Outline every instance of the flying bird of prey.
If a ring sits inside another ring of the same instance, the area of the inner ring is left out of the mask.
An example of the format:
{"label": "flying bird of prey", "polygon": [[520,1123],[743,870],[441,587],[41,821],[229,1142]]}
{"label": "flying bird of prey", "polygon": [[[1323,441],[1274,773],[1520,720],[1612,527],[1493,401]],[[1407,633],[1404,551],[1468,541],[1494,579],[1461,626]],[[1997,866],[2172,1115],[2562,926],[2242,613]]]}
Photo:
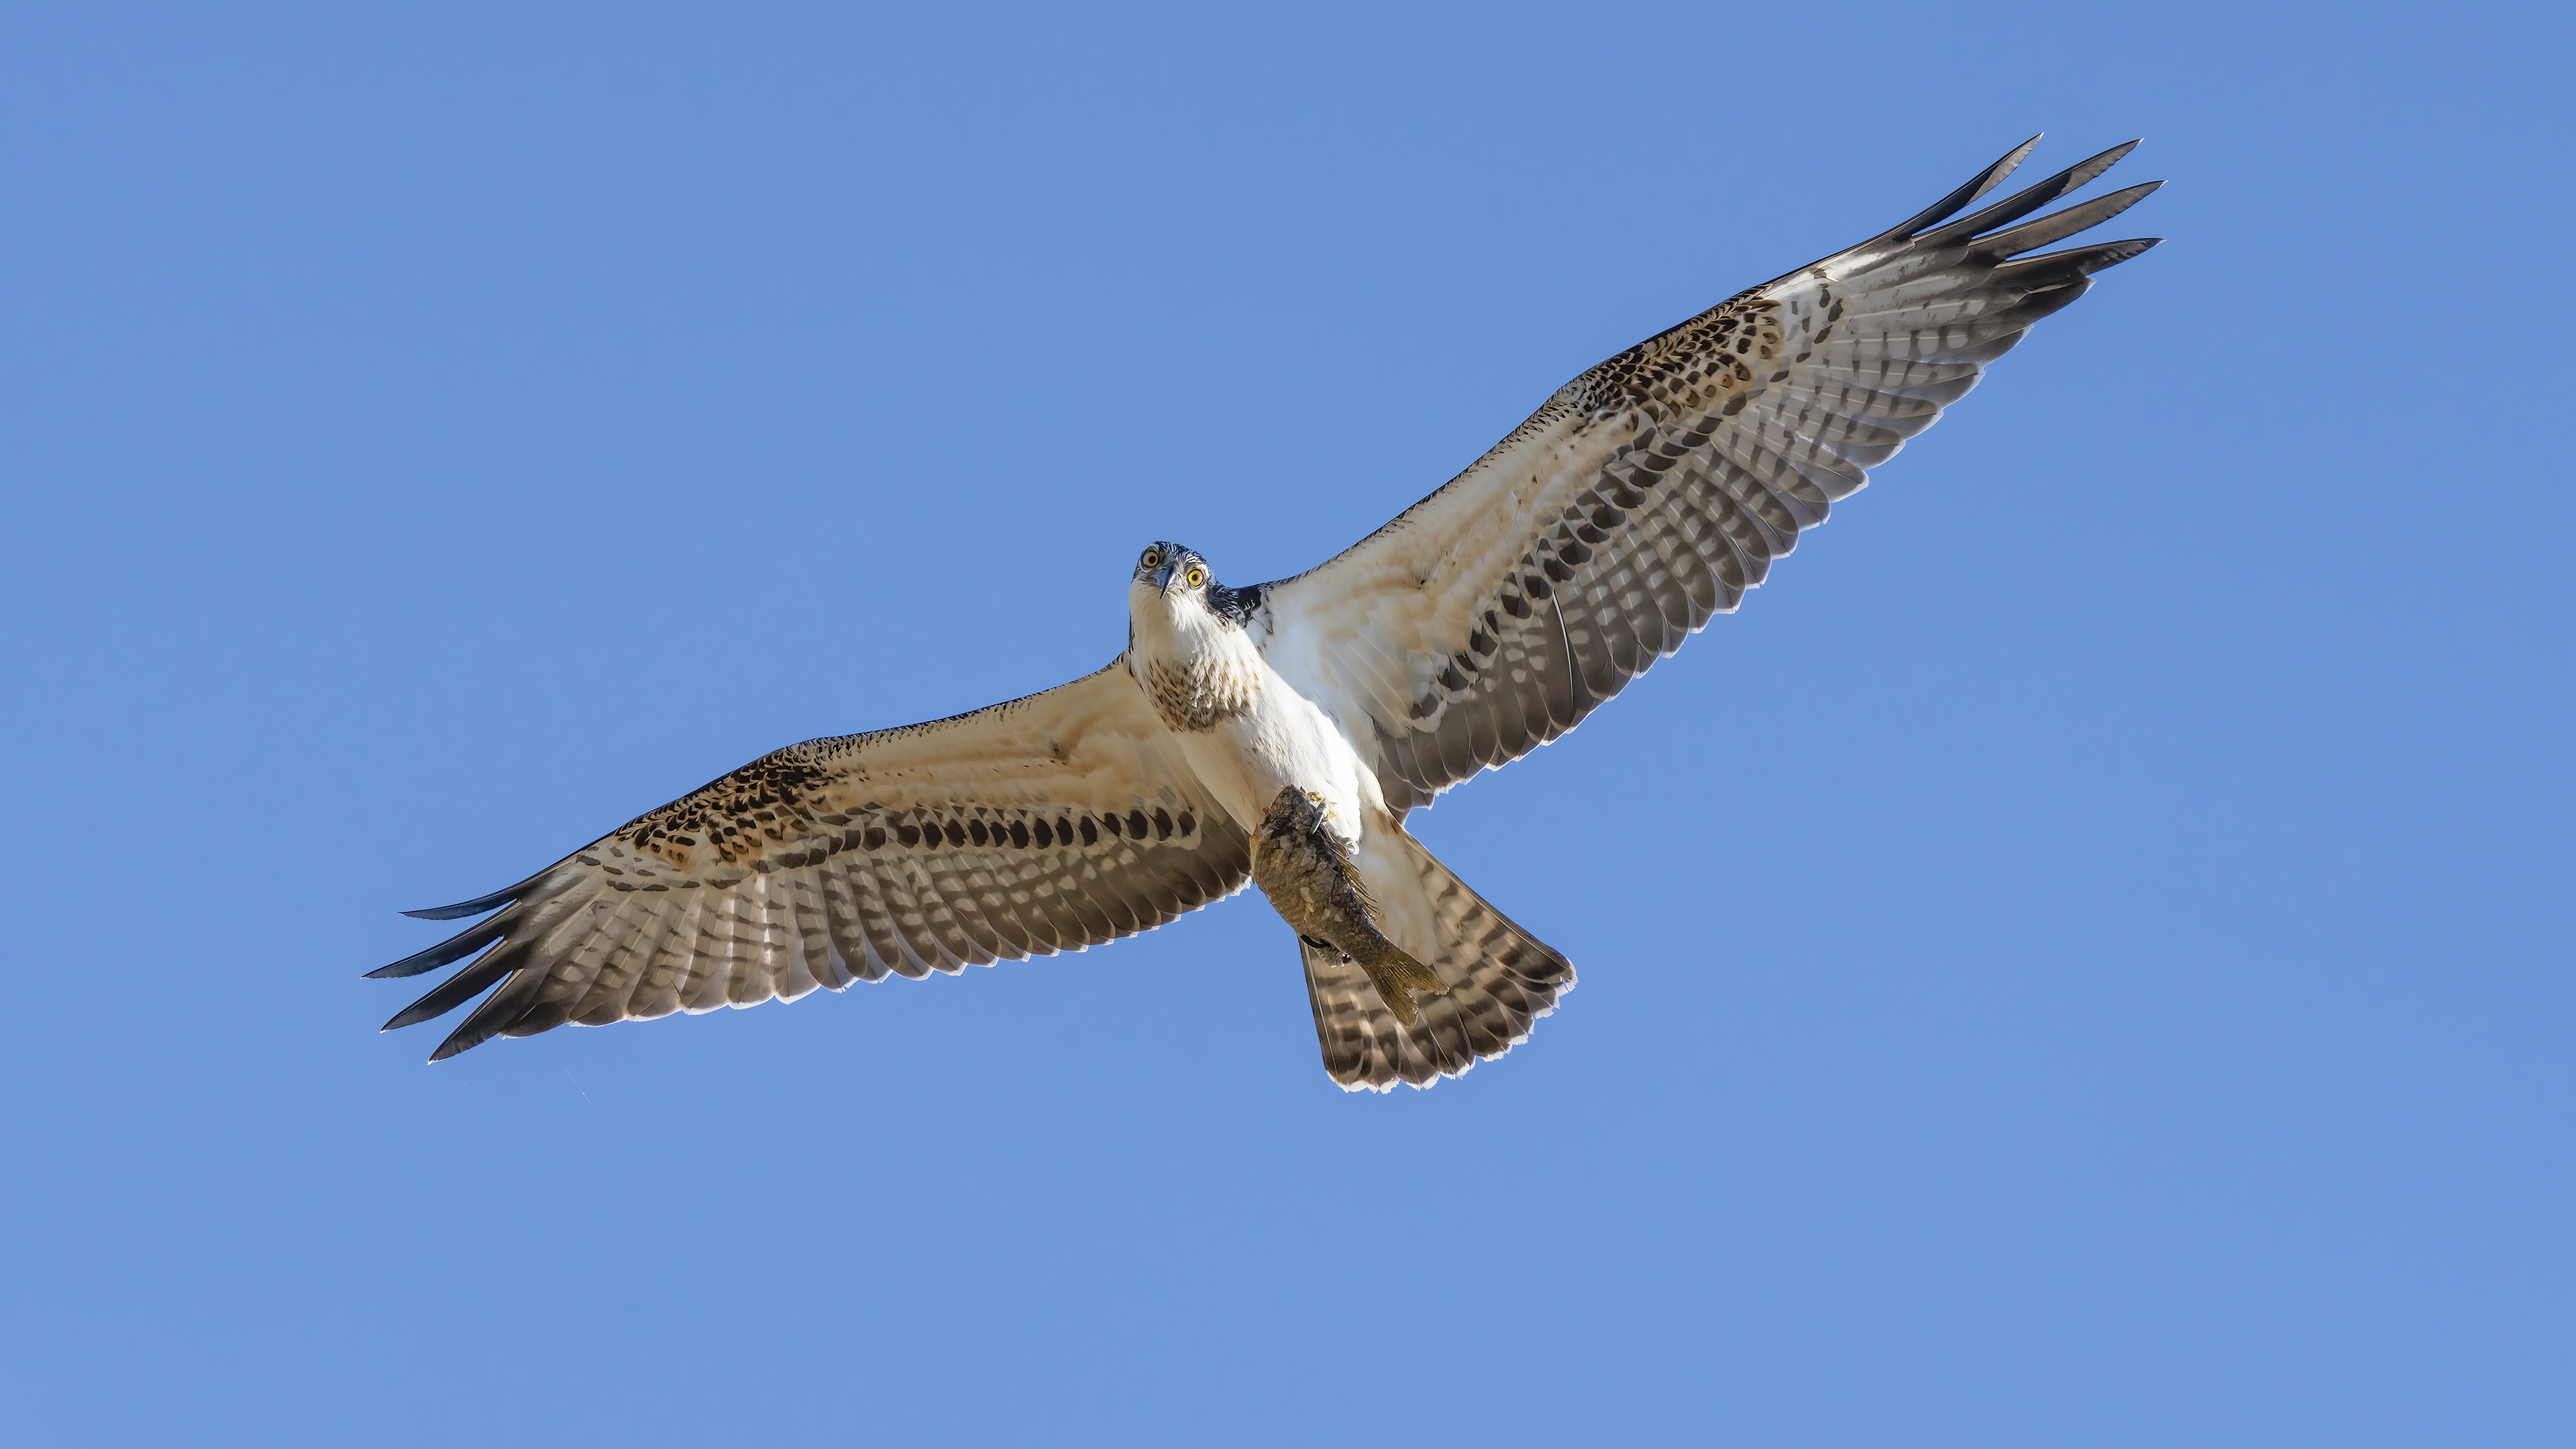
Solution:
{"label": "flying bird of prey", "polygon": [[431,1057],[446,1059],[493,1037],[735,1006],[1073,949],[1144,931],[1256,882],[1295,931],[1326,1071],[1347,1089],[1425,1086],[1518,1045],[1576,981],[1571,963],[1482,899],[1405,829],[1406,814],[1451,786],[1556,739],[1766,578],[1770,566],[2042,319],[2155,241],[2123,240],[2030,255],[2120,213],[2161,183],[2140,185],[2025,221],[2110,168],[2134,141],[1962,217],[2021,162],[2036,137],[1893,230],[1738,295],[1587,370],[1463,472],[1353,547],[1295,578],[1235,589],[1191,548],[1155,541],[1132,559],[1128,647],[1104,669],[1046,692],[940,721],[790,745],[638,818],[504,891],[412,915],[441,921],[497,912],[448,941],[369,974],[402,978],[474,959],[387,1023],[387,1031],[437,1017],[490,991]]}

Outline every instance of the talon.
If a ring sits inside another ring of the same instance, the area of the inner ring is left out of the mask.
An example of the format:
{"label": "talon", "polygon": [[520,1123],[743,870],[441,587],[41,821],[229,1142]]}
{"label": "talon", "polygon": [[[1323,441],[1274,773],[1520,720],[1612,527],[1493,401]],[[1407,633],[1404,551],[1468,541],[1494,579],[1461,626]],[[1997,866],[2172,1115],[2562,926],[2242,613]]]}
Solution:
{"label": "talon", "polygon": [[1320,795],[1291,786],[1281,789],[1253,838],[1252,878],[1307,946],[1335,952],[1343,964],[1358,964],[1390,1011],[1408,1028],[1418,1020],[1416,998],[1445,995],[1450,989],[1437,975],[1386,937],[1377,926],[1378,911],[1340,838],[1327,828],[1325,802]]}

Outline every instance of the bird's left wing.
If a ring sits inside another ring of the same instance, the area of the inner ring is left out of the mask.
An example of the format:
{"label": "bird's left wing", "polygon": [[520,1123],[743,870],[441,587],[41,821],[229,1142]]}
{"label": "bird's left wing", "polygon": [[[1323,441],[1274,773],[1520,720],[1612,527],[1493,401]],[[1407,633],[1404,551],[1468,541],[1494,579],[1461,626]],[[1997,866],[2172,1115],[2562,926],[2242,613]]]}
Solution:
{"label": "bird's left wing", "polygon": [[2027,142],[1920,215],[1867,242],[1742,294],[1585,372],[1462,474],[1367,539],[1311,572],[1267,587],[1267,659],[1305,694],[1341,711],[1396,812],[1559,736],[1764,578],[1771,564],[1977,379],[2034,322],[2082,295],[2093,273],[2145,251],[2151,240],[2099,243],[2037,257],[2025,254],[2108,219],[2155,188],[2151,182],[2025,222],[2021,219],[2097,177],[2131,148],[2122,145],[1959,221],[1947,220],[1996,185],[2031,148]]}
{"label": "bird's left wing", "polygon": [[1047,692],[933,723],[802,743],[764,757],[634,821],[512,888],[454,906],[412,913],[433,920],[499,912],[453,939],[369,975],[411,976],[482,954],[387,1024],[388,1030],[433,1018],[498,985],[434,1053],[434,1062],[500,1035],[793,999],[814,990],[1075,949],[1146,930],[1241,888],[1248,876],[1248,840],[1206,797],[1123,664]]}

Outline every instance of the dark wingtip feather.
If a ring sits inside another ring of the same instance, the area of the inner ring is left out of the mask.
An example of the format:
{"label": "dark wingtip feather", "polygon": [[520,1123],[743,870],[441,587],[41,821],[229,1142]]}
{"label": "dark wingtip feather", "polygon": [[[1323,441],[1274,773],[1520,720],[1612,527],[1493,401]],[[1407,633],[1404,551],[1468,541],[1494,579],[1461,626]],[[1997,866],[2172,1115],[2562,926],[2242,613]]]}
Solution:
{"label": "dark wingtip feather", "polygon": [[2005,228],[1978,236],[1972,244],[1980,254],[1997,257],[2008,257],[2024,253],[2088,230],[2117,215],[2158,190],[2165,182],[2158,180],[2136,185]]}
{"label": "dark wingtip feather", "polygon": [[2165,237],[2132,239],[2102,244],[2086,249],[2096,254],[2096,258],[2088,258],[2082,269],[2088,274],[2099,271],[2133,258],[2162,243]]}
{"label": "dark wingtip feather", "polygon": [[[453,999],[441,999],[440,993],[432,993],[415,1002],[385,1022],[380,1028],[380,1033],[392,1032],[436,1017],[455,1007],[463,998],[491,984],[490,978],[476,983],[471,990],[459,994]],[[446,986],[453,986],[456,980],[452,979]]]}
{"label": "dark wingtip feather", "polygon": [[2079,189],[2108,170],[2140,144],[2134,140],[2103,151],[1978,212],[1915,237],[1916,244],[1928,247],[1946,246],[2009,223]]}
{"label": "dark wingtip feather", "polygon": [[400,912],[406,917],[425,920],[444,921],[485,913],[508,903],[524,890],[533,882],[521,882],[497,892],[468,901],[446,906]]}
{"label": "dark wingtip feather", "polygon": [[1992,277],[1997,281],[2036,289],[2069,284],[2136,257],[2162,242],[2164,238],[2141,238],[2089,245],[2009,262],[1996,269]]}
{"label": "dark wingtip feather", "polygon": [[1959,205],[1970,205],[1999,186],[2022,164],[2045,136],[2045,131],[2033,135],[2005,154],[1960,189],[1966,193]]}
{"label": "dark wingtip feather", "polygon": [[512,973],[524,960],[530,951],[525,942],[508,942],[470,963],[387,1021],[380,1031],[391,1031],[440,1016],[469,1000]]}
{"label": "dark wingtip feather", "polygon": [[2022,143],[1924,211],[1882,234],[1876,241],[1885,241],[1908,236],[1921,229],[1939,223],[1980,198],[1999,184],[2017,168],[2045,134],[2040,132]]}
{"label": "dark wingtip feather", "polygon": [[524,974],[515,972],[452,1032],[427,1059],[433,1065],[468,1050],[502,1033],[525,1015],[535,990],[543,982],[543,973]]}
{"label": "dark wingtip feather", "polygon": [[363,974],[368,979],[400,978],[421,974],[453,963],[488,945],[502,934],[501,924],[497,921],[483,923],[413,955]]}

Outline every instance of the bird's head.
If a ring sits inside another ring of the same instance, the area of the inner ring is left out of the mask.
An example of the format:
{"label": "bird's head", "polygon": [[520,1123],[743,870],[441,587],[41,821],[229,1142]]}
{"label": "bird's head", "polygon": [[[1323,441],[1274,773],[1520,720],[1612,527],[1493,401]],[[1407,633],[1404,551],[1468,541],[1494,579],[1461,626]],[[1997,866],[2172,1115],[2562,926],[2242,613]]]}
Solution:
{"label": "bird's head", "polygon": [[1188,547],[1167,541],[1155,541],[1137,555],[1130,588],[1131,619],[1140,624],[1150,622],[1157,630],[1169,628],[1196,635],[1209,628],[1220,630],[1246,628],[1254,621],[1267,593],[1266,585],[1234,590],[1219,582],[1204,557]]}
{"label": "bird's head", "polygon": [[1148,596],[1172,606],[1204,605],[1219,587],[1204,559],[1192,549],[1166,541],[1155,541],[1140,552],[1131,583],[1131,602],[1142,607]]}

